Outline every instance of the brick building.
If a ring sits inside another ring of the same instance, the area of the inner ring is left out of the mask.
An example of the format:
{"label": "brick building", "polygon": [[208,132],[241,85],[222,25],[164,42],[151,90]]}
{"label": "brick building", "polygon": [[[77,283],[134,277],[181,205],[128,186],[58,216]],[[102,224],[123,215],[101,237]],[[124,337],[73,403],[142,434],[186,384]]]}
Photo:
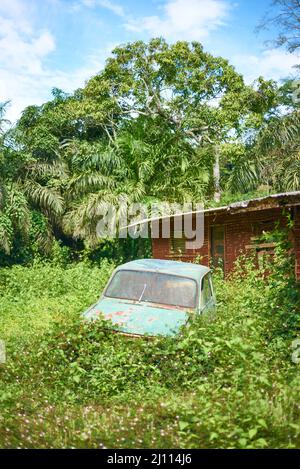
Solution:
{"label": "brick building", "polygon": [[[296,259],[295,266],[296,277],[300,281],[300,191],[288,193],[272,195],[261,198],[235,203],[228,206],[204,210],[204,245],[198,249],[187,249],[187,241],[184,237],[178,238],[174,235],[174,218],[171,217],[171,228],[170,239],[162,238],[152,239],[153,257],[159,259],[169,259],[190,262],[199,256],[202,264],[207,265],[215,264],[222,265],[226,276],[233,269],[235,260],[243,253],[256,252],[258,256],[267,251],[272,251],[275,245],[271,240],[262,243],[259,239],[264,232],[272,231],[277,223],[283,227],[287,226],[288,215],[294,222],[293,227],[288,230],[289,236],[293,244]],[[197,211],[191,216],[196,217]]]}

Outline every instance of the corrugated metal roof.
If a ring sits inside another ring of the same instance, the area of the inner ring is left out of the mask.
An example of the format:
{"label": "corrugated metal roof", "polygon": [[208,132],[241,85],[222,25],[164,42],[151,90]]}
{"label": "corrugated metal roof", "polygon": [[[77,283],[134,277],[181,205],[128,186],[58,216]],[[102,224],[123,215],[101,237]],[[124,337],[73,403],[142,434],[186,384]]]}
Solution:
{"label": "corrugated metal roof", "polygon": [[235,213],[243,212],[249,210],[261,210],[270,208],[274,208],[282,206],[287,206],[285,207],[300,205],[300,191],[293,192],[289,192],[268,195],[266,196],[232,203],[226,206],[217,207],[205,209],[201,211],[185,212],[145,219],[133,223],[123,227],[123,229],[137,226],[148,223],[186,215],[193,215],[199,213],[218,213],[222,212]]}
{"label": "corrugated metal roof", "polygon": [[201,278],[211,270],[208,267],[197,264],[175,261],[152,259],[141,259],[126,263],[118,267],[115,271],[122,270],[137,270],[158,272],[166,274],[183,276],[191,278],[199,282]]}
{"label": "corrugated metal roof", "polygon": [[257,207],[258,209],[261,205],[262,210],[265,204],[271,203],[273,202],[275,206],[279,206],[288,205],[286,206],[296,205],[300,204],[300,191],[296,191],[294,192],[289,192],[283,193],[273,194],[258,198],[233,203],[226,207],[227,210],[233,209],[246,208],[253,206]]}

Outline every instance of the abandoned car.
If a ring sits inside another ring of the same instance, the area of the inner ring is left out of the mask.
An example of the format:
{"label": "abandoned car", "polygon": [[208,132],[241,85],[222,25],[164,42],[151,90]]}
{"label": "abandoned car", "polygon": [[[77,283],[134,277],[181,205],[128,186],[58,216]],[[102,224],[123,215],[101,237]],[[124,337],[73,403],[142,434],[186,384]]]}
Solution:
{"label": "abandoned car", "polygon": [[132,261],[120,266],[115,270],[108,283],[101,298],[83,314],[85,320],[94,320],[100,317],[111,321],[119,332],[133,336],[173,336],[179,333],[181,327],[187,324],[194,314],[214,313],[216,304],[210,268],[195,264],[174,261],[149,259]]}

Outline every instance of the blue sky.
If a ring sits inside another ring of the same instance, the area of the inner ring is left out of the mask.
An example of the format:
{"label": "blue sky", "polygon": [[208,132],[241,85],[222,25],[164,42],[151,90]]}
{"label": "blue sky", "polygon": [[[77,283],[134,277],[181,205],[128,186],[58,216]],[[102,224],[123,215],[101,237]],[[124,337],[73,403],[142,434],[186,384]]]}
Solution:
{"label": "blue sky", "polygon": [[299,58],[277,49],[266,48],[265,40],[275,35],[276,31],[256,33],[255,28],[268,8],[271,0],[148,0],[0,0],[0,101],[12,100],[7,115],[12,121],[16,120],[24,108],[30,104],[40,104],[50,98],[51,87],[58,87],[69,92],[83,85],[86,80],[102,68],[113,47],[121,43],[141,39],[146,40],[152,37],[163,36],[170,42],[178,40],[197,40],[203,43],[205,49],[216,55],[221,55],[229,59],[239,72],[243,73],[247,82],[251,82],[260,75],[278,80],[293,73],[293,66],[299,62]]}

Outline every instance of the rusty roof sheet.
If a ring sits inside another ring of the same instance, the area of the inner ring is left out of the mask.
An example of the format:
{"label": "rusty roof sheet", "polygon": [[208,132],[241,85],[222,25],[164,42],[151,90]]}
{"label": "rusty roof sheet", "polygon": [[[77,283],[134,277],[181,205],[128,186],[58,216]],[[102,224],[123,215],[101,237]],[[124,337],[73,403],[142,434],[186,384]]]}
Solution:
{"label": "rusty roof sheet", "polygon": [[300,205],[300,191],[296,191],[294,192],[290,192],[275,194],[268,195],[263,197],[251,199],[243,201],[232,203],[227,206],[205,209],[204,213],[214,212],[218,211],[237,212],[253,209],[263,210],[264,209],[288,206],[293,206]]}
{"label": "rusty roof sheet", "polygon": [[241,213],[247,211],[261,210],[280,207],[288,207],[300,205],[300,191],[293,192],[289,192],[268,195],[266,196],[233,203],[226,206],[216,207],[190,212],[185,212],[151,218],[140,220],[123,227],[122,229],[139,226],[140,225],[157,221],[187,215],[191,215],[199,213],[204,213],[204,214],[225,212],[230,213]]}

